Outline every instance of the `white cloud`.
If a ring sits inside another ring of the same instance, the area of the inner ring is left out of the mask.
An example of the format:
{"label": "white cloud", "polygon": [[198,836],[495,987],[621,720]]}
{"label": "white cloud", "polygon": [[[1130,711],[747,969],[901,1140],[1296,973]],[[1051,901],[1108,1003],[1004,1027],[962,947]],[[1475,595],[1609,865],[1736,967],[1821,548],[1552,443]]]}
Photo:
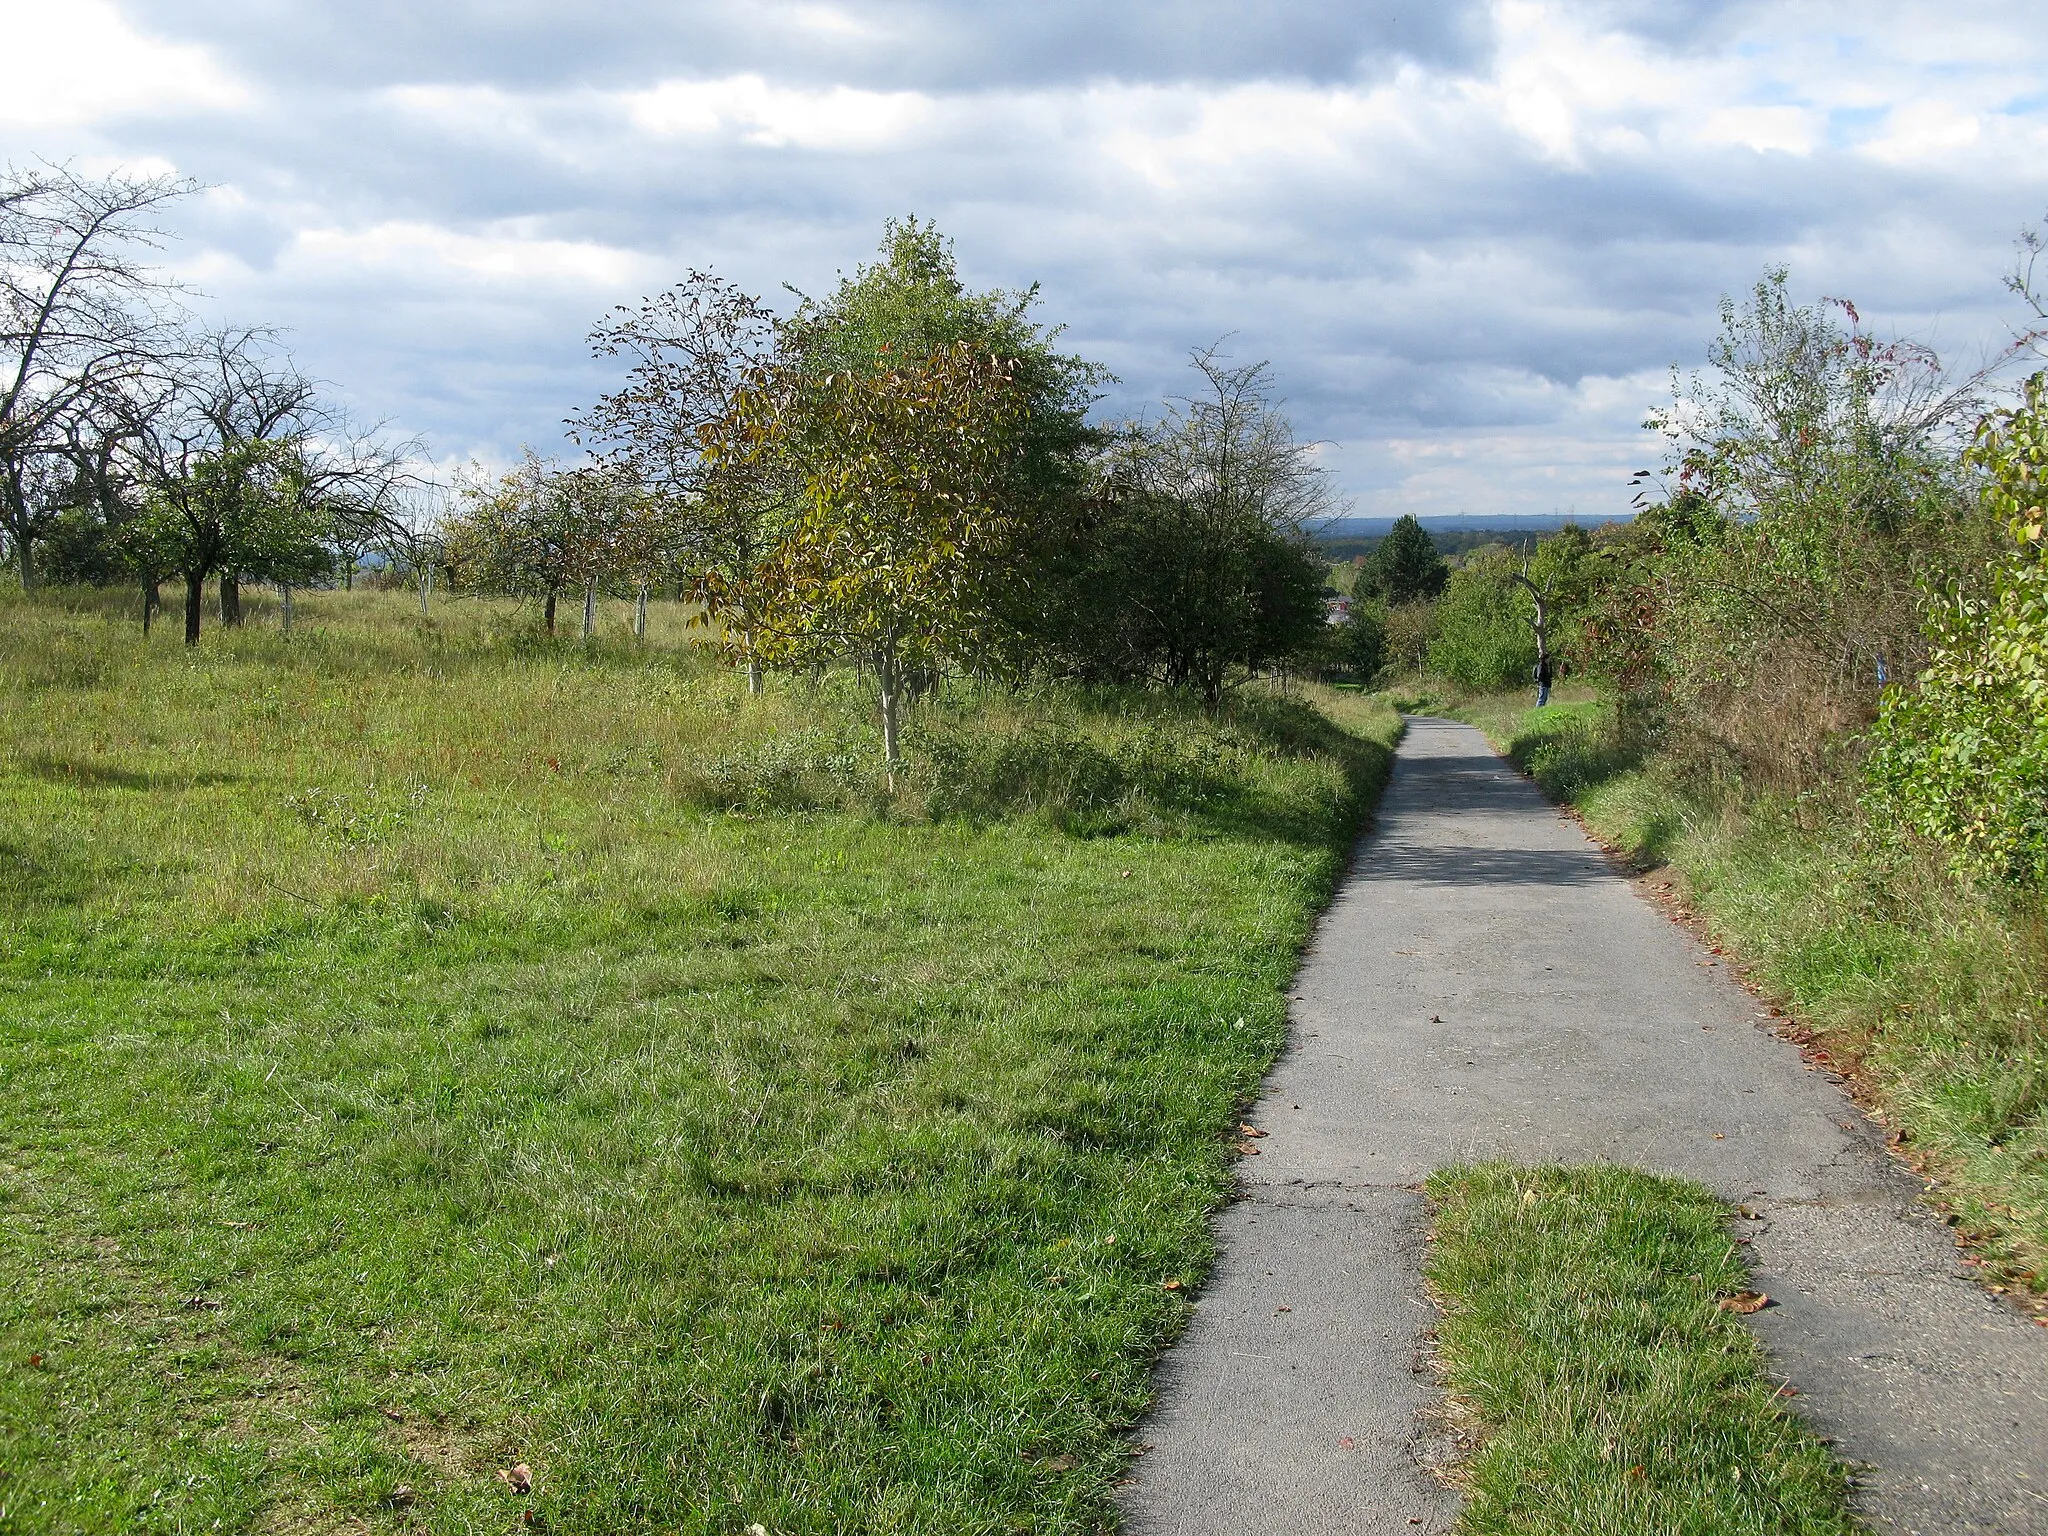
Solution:
{"label": "white cloud", "polygon": [[907,146],[932,124],[936,112],[931,98],[917,92],[862,90],[843,86],[820,90],[776,87],[756,73],[711,80],[671,80],[625,97],[627,117],[640,131],[660,137],[734,137],[752,145],[843,153],[870,153]]}
{"label": "white cloud", "polygon": [[0,123],[14,129],[46,129],[98,123],[108,119],[183,112],[233,110],[251,105],[254,94],[201,47],[148,37],[129,26],[108,0],[0,0],[0,37],[5,37],[10,64],[0,75]]}

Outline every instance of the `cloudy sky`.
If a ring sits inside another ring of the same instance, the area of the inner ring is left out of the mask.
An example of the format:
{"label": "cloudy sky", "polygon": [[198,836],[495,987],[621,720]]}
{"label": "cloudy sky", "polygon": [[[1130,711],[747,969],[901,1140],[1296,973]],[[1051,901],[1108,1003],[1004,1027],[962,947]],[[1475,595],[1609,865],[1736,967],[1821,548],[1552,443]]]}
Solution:
{"label": "cloudy sky", "polygon": [[2048,213],[2048,33],[2031,3],[1402,0],[1046,0],[1000,7],[963,0],[350,0],[0,0],[0,159],[176,171],[208,186],[178,212],[171,261],[217,319],[285,326],[302,361],[369,415],[427,435],[439,457],[493,460],[560,444],[560,419],[607,384],[582,342],[594,318],[700,265],[764,291],[821,289],[871,253],[886,215],[936,217],[975,285],[1043,284],[1043,314],[1121,378],[1104,410],[1127,413],[1177,387],[1189,347],[1227,335],[1237,357],[1270,359],[1300,430],[1322,440],[1359,513],[1619,512],[1652,445],[1638,425],[1677,365],[1700,361],[1722,296],[1784,261],[1800,294],[1852,296],[1867,316],[1968,359],[1997,347],[2020,317],[2001,285],[2018,231]]}

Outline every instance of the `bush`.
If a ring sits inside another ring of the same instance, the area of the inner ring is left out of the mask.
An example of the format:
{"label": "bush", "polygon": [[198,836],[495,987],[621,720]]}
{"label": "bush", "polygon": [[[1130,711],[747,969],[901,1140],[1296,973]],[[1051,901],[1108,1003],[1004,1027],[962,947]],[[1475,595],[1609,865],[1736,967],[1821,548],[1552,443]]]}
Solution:
{"label": "bush", "polygon": [[1356,682],[1370,684],[1386,666],[1390,656],[1388,614],[1384,605],[1362,597],[1354,599],[1346,622],[1335,627],[1332,649],[1338,666]]}
{"label": "bush", "polygon": [[1513,557],[1502,547],[1479,550],[1466,565],[1453,573],[1435,612],[1435,635],[1427,648],[1430,668],[1463,688],[1476,692],[1509,688],[1532,677],[1536,661],[1535,639],[1527,615],[1532,611],[1527,597],[1511,579]]}
{"label": "bush", "polygon": [[1387,664],[1405,671],[1420,671],[1426,663],[1429,650],[1436,633],[1436,604],[1427,600],[1394,605],[1385,611]]}
{"label": "bush", "polygon": [[1959,874],[2021,886],[2048,884],[2048,529],[2044,529],[2044,481],[2048,481],[2048,387],[2038,374],[2028,382],[2022,405],[1986,418],[1971,456],[1992,475],[1986,501],[2007,519],[2014,540],[1985,600],[1960,594],[1938,609],[1929,626],[1930,662],[1915,686],[1888,689],[1872,739],[1865,773],[1873,806],[1944,846]]}

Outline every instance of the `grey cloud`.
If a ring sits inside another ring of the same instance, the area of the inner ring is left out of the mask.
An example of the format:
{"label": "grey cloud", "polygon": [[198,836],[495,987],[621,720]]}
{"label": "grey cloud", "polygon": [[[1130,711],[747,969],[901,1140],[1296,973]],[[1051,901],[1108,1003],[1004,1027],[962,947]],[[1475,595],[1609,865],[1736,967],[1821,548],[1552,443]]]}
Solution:
{"label": "grey cloud", "polygon": [[[424,5],[408,0],[278,5],[269,0],[127,0],[126,11],[151,31],[208,43],[239,65],[273,78],[358,88],[391,80],[484,81],[535,88],[580,84],[614,85],[752,69],[782,79],[944,90],[1055,84],[1091,80],[1221,80],[1278,76],[1335,82],[1409,58],[1438,67],[1467,68],[1483,58],[1488,41],[1484,7],[1469,0],[1424,4],[1414,0],[1124,0],[1043,0],[1027,5],[991,6],[958,0],[847,0],[835,5],[747,0],[624,0],[588,8],[547,0]],[[818,24],[827,12],[845,25]]]}

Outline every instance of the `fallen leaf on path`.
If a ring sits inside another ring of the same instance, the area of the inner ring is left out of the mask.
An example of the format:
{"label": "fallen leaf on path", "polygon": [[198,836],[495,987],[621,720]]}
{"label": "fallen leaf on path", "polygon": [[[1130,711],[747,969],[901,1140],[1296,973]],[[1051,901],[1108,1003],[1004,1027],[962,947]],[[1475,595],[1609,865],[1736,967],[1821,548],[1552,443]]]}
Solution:
{"label": "fallen leaf on path", "polygon": [[1355,1448],[1355,1438],[1347,1436],[1339,1439],[1339,1447],[1345,1449],[1351,1449]]}
{"label": "fallen leaf on path", "polygon": [[1285,1313],[1291,1313],[1291,1307],[1283,1306],[1276,1307],[1275,1316]]}
{"label": "fallen leaf on path", "polygon": [[1261,1149],[1247,1142],[1235,1143],[1235,1148],[1241,1155],[1252,1156],[1260,1155]]}
{"label": "fallen leaf on path", "polygon": [[1744,1291],[1731,1296],[1721,1298],[1717,1304],[1719,1309],[1739,1315],[1750,1315],[1763,1309],[1771,1303],[1767,1294],[1755,1291]]}
{"label": "fallen leaf on path", "polygon": [[531,1468],[525,1463],[521,1462],[508,1469],[501,1469],[498,1473],[499,1478],[516,1492],[523,1494],[530,1492],[533,1485],[533,1474]]}
{"label": "fallen leaf on path", "polygon": [[1269,1134],[1247,1123],[1241,1123],[1239,1130],[1242,1136],[1252,1139],[1264,1138]]}
{"label": "fallen leaf on path", "polygon": [[1182,1287],[1182,1282],[1177,1279],[1163,1282],[1161,1289],[1168,1291],[1179,1291]]}

